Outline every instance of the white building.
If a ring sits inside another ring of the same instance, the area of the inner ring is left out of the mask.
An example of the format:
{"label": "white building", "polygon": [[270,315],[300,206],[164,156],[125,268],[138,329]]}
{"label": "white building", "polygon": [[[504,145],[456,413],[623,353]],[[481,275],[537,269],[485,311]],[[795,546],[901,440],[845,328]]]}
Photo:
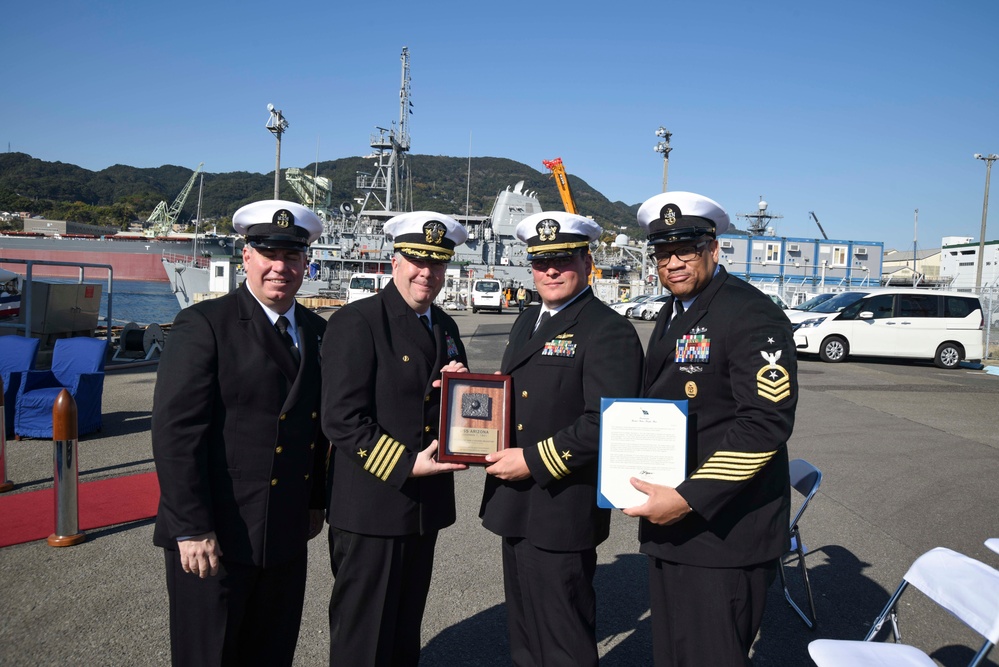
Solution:
{"label": "white building", "polygon": [[[970,290],[975,289],[978,263],[979,243],[970,241],[968,237],[948,237],[943,239],[943,245],[941,253],[940,270],[941,276],[951,278],[949,288],[957,290]],[[984,260],[981,283],[981,287],[999,287],[999,239],[984,243]]]}

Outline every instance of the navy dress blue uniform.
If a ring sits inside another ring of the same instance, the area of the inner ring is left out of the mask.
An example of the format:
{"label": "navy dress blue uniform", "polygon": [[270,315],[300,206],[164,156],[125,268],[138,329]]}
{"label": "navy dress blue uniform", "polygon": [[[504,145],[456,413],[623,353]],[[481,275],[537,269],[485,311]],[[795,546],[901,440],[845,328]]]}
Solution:
{"label": "navy dress blue uniform", "polygon": [[[754,287],[715,266],[713,275],[683,314],[672,317],[672,308],[663,307],[649,341],[644,392],[646,397],[689,401],[688,442],[688,476],[676,489],[693,511],[671,525],[657,525],[643,519],[640,524],[641,551],[649,555],[655,663],[658,667],[688,665],[750,665],[748,654],[760,624],[767,590],[774,577],[776,561],[788,548],[789,494],[787,442],[792,432],[797,399],[796,356],[790,322],[768,297]],[[665,201],[678,202],[684,214],[705,203],[686,193],[666,193],[650,200],[656,212]],[[697,223],[677,217],[666,242],[679,243],[703,235],[704,229],[683,230]],[[711,217],[728,216],[718,207]],[[651,220],[638,217],[648,229]]]}
{"label": "navy dress blue uniform", "polygon": [[[174,664],[291,664],[298,633],[304,595],[310,508],[320,510],[324,504],[324,478],[328,446],[320,431],[320,345],[326,321],[299,305],[293,306],[300,359],[298,364],[257,300],[245,284],[231,294],[187,307],[177,315],[159,365],[152,418],[152,445],[161,492],[153,542],[165,550],[168,590],[171,602],[171,641]],[[182,571],[177,539],[214,532],[222,553],[218,575],[201,578]],[[313,213],[290,202],[277,202],[283,209],[314,217]]]}
{"label": "navy dress blue uniform", "polygon": [[[596,665],[594,578],[597,546],[609,536],[610,511],[596,506],[596,491],[601,397],[638,397],[641,387],[643,356],[641,344],[633,325],[599,301],[585,284],[584,275],[579,295],[534,330],[541,306],[528,307],[514,324],[500,370],[513,377],[512,446],[521,448],[531,476],[520,481],[505,481],[491,475],[486,480],[480,512],[484,527],[503,538],[504,581],[512,656],[514,665]],[[555,218],[563,224],[552,244],[559,244],[562,236],[578,230],[568,222],[570,214],[548,213],[527,217],[521,224],[531,227],[533,217]],[[524,233],[531,253],[533,235]],[[590,235],[585,234],[580,242],[585,249]]]}
{"label": "navy dress blue uniform", "polygon": [[[348,666],[415,665],[419,660],[421,624],[432,571],[437,532],[455,522],[453,473],[410,478],[417,455],[438,437],[441,389],[432,387],[449,361],[468,363],[455,321],[437,306],[430,306],[431,334],[396,286],[399,269],[391,283],[378,294],[343,307],[330,318],[323,348],[323,428],[333,445],[328,510],[331,563],[335,579],[330,605],[331,663]],[[430,234],[427,246],[446,241],[438,235]],[[395,238],[397,252],[405,246],[399,237]]]}

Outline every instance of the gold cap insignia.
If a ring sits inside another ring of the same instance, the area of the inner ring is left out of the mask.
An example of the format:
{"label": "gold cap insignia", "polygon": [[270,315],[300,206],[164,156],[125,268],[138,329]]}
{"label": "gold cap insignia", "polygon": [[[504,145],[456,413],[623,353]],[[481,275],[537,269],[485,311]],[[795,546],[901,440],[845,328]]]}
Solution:
{"label": "gold cap insignia", "polygon": [[447,228],[442,222],[435,220],[431,220],[424,224],[423,229],[426,242],[435,245],[440,245],[446,234]]}
{"label": "gold cap insignia", "polygon": [[678,206],[672,203],[665,205],[661,211],[661,219],[666,226],[672,226],[683,216]]}
{"label": "gold cap insignia", "polygon": [[272,223],[279,227],[284,228],[291,226],[294,222],[294,216],[288,209],[280,209],[273,214]]}
{"label": "gold cap insignia", "polygon": [[555,240],[556,236],[560,230],[560,226],[559,222],[553,219],[543,219],[537,225],[536,230],[541,241],[546,242]]}

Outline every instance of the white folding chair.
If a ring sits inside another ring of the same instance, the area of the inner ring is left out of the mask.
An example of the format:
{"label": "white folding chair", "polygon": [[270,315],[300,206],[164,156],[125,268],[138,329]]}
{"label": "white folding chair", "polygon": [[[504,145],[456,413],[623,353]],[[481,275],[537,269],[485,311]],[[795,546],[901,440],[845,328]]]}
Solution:
{"label": "white folding chair", "polygon": [[[910,567],[897,590],[874,622],[864,641],[835,640],[823,639],[809,643],[809,654],[818,667],[877,667],[888,665],[903,667],[935,667],[936,663],[922,651],[914,647],[902,644],[897,619],[896,606],[903,591],[911,584],[983,637],[984,643],[968,665],[973,667],[981,663],[999,638],[999,572],[983,563],[946,548],[938,547],[920,556]],[[896,643],[876,642],[872,641],[886,621],[890,621]]]}
{"label": "white folding chair", "polygon": [[[779,561],[779,573],[785,597],[791,607],[802,619],[808,628],[814,629],[817,622],[815,608],[805,561],[807,549],[803,542],[798,524],[805,510],[821,484],[822,474],[815,466],[802,459],[794,459],[789,462],[790,480],[791,486],[805,498],[790,524],[790,549]],[[793,599],[788,588],[785,570],[785,561],[790,557],[796,557],[807,599],[810,615],[806,614]]]}

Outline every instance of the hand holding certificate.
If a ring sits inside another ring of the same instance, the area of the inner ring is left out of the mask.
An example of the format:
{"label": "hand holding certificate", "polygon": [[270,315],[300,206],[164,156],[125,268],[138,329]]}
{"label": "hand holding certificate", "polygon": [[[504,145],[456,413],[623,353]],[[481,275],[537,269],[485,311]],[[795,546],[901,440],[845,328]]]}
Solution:
{"label": "hand holding certificate", "polygon": [[608,508],[628,508],[644,504],[649,497],[634,487],[630,481],[633,477],[651,484],[675,487],[686,478],[687,402],[644,399],[614,399],[602,398],[601,406],[600,448],[598,482],[598,506]]}

